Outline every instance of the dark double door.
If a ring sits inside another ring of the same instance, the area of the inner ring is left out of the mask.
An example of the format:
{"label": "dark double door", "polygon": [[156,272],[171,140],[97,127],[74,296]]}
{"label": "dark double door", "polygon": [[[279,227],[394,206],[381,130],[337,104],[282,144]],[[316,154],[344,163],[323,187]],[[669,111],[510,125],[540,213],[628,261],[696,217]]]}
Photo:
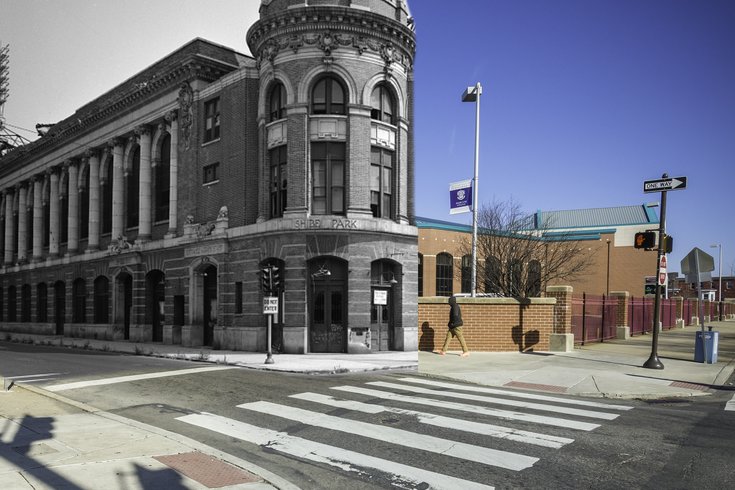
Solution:
{"label": "dark double door", "polygon": [[341,353],[346,351],[346,299],[343,284],[333,283],[315,286],[312,305],[311,351],[317,353]]}

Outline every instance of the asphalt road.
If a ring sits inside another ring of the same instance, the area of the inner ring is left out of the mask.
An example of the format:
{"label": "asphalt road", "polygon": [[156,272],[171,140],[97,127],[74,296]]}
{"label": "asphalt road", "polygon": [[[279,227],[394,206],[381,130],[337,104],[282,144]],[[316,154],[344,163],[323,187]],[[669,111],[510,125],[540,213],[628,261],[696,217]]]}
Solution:
{"label": "asphalt road", "polygon": [[[557,401],[521,397],[529,391],[501,390],[500,394],[475,393],[465,386],[452,388],[420,383],[428,380],[411,372],[322,376],[271,373],[237,368],[161,377],[120,380],[112,384],[89,385],[94,379],[103,384],[115,377],[179,371],[194,368],[208,368],[207,364],[45,347],[0,343],[0,373],[8,377],[61,373],[35,384],[51,389],[65,388],[59,394],[117,414],[176,432],[262,466],[306,489],[427,488],[396,478],[394,468],[414,468],[450,479],[447,488],[467,488],[473,483],[504,488],[678,488],[719,489],[733,486],[735,453],[735,412],[722,409],[735,393],[727,388],[705,397],[657,402],[596,400],[611,406],[604,408],[586,407],[575,403],[595,401],[553,394]],[[466,422],[493,425],[513,432],[500,437],[459,430]],[[522,430],[542,434],[553,447],[514,439]],[[244,441],[264,429],[269,431],[266,441]],[[468,412],[458,411],[447,403],[468,404],[478,407]],[[521,420],[496,416],[499,409],[520,414]],[[316,403],[313,399],[342,401],[338,407]],[[559,420],[585,428],[547,425]],[[577,410],[588,410],[609,418],[599,418]],[[432,425],[445,417],[448,426]],[[482,399],[456,398],[469,395],[486,397]],[[543,424],[528,417],[545,417]],[[433,390],[427,394],[409,390]]]}

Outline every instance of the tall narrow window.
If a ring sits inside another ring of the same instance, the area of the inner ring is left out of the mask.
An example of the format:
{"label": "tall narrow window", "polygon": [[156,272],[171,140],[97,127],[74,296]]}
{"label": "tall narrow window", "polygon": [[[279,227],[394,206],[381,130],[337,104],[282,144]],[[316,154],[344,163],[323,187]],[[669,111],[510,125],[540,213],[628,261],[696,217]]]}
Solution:
{"label": "tall narrow window", "polygon": [[381,84],[374,89],[371,96],[371,119],[378,120],[390,124],[395,125],[395,105],[393,97],[391,93],[386,86]]}
{"label": "tall narrow window", "polygon": [[423,272],[423,268],[424,264],[423,259],[423,254],[418,254],[418,296],[421,297],[424,295],[423,282],[424,277]]}
{"label": "tall narrow window", "polygon": [[82,240],[88,238],[89,233],[89,197],[90,193],[89,189],[90,183],[89,169],[88,167],[84,170],[83,179],[83,185],[79,193],[79,215],[78,219],[79,225],[79,236]]}
{"label": "tall narrow window", "polygon": [[21,322],[31,322],[31,288],[30,284],[24,284],[21,289]]}
{"label": "tall narrow window", "polygon": [[374,217],[389,218],[393,218],[392,194],[393,196],[393,171],[395,156],[394,152],[384,149],[373,147],[371,151],[370,185],[371,199],[371,209]]}
{"label": "tall narrow window", "polygon": [[75,323],[85,323],[86,315],[86,285],[84,279],[78,277],[73,284],[73,302],[72,321]]}
{"label": "tall narrow window", "polygon": [[126,206],[127,228],[134,228],[139,226],[139,190],[140,168],[140,147],[136,146],[130,165],[130,169],[126,178],[127,180]]}
{"label": "tall narrow window", "polygon": [[214,141],[220,137],[220,118],[219,99],[216,98],[209,101],[205,102],[204,106],[205,118],[204,124],[205,128],[204,142]]}
{"label": "tall narrow window", "polygon": [[461,272],[461,293],[471,293],[471,281],[472,259],[472,255],[465,255],[462,257]]}
{"label": "tall narrow window", "polygon": [[324,143],[312,143],[312,213],[317,215],[334,214],[345,214],[344,174],[345,164],[345,143],[338,143],[324,142]]}
{"label": "tall narrow window", "polygon": [[99,276],[94,282],[94,323],[99,324],[105,324],[109,323],[109,281],[106,276]]}
{"label": "tall narrow window", "polygon": [[48,248],[50,240],[50,205],[47,199],[43,204],[43,246]]}
{"label": "tall narrow window", "polygon": [[279,82],[271,89],[269,100],[269,121],[271,122],[285,118],[286,93],[285,86]]}
{"label": "tall narrow window", "polygon": [[345,91],[341,83],[334,77],[329,76],[321,79],[313,86],[311,103],[312,105],[312,114],[331,114],[342,115],[346,113],[346,102]]}
{"label": "tall narrow window", "polygon": [[269,154],[270,160],[270,210],[271,218],[275,218],[283,216],[287,203],[287,146],[283,145],[270,150]]}
{"label": "tall narrow window", "polygon": [[450,254],[442,252],[437,255],[436,260],[436,296],[451,296],[453,293],[453,258]]}
{"label": "tall narrow window", "polygon": [[243,282],[235,282],[235,314],[243,314]]}
{"label": "tall narrow window", "polygon": [[112,190],[113,168],[113,163],[112,158],[108,158],[106,165],[106,176],[101,186],[102,196],[101,234],[111,233],[112,225]]}
{"label": "tall narrow window", "polygon": [[170,181],[171,137],[167,133],[162,139],[160,149],[160,161],[156,163],[154,178],[155,176],[155,190],[154,194],[155,204],[155,212],[154,221],[158,222],[168,220],[169,211]]}
{"label": "tall narrow window", "polygon": [[10,286],[8,289],[8,322],[17,322],[17,295],[15,286]]}
{"label": "tall narrow window", "polygon": [[68,218],[69,214],[68,203],[68,194],[60,197],[59,208],[59,214],[60,224],[59,222],[60,236],[59,243],[63,244],[68,242]]}
{"label": "tall narrow window", "polygon": [[44,323],[48,321],[48,316],[47,312],[48,304],[48,296],[47,287],[46,283],[39,283],[36,287],[36,321],[40,323]]}

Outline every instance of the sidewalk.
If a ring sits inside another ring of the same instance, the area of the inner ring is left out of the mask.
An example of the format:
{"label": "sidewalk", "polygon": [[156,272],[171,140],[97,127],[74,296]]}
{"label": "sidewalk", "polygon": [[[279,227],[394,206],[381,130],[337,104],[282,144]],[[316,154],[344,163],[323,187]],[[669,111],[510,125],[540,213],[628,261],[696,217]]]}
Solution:
{"label": "sidewalk", "polygon": [[426,352],[419,353],[419,372],[425,375],[488,385],[571,394],[580,396],[633,399],[656,399],[706,395],[708,390],[725,384],[735,369],[735,321],[707,322],[719,335],[718,363],[714,364],[694,363],[695,333],[700,327],[689,327],[659,332],[658,356],[664,366],[663,370],[648,369],[641,367],[651,354],[652,334],[637,336],[625,341],[615,340],[597,344],[588,344],[569,353],[491,353],[473,352],[469,357],[461,358],[458,351],[442,356]]}
{"label": "sidewalk", "polygon": [[0,481],[4,490],[57,489],[139,489],[156,488],[197,489],[219,488],[261,490],[276,488],[293,490],[297,487],[264,469],[182,436],[111,414],[28,385],[16,385],[9,391],[0,391]]}

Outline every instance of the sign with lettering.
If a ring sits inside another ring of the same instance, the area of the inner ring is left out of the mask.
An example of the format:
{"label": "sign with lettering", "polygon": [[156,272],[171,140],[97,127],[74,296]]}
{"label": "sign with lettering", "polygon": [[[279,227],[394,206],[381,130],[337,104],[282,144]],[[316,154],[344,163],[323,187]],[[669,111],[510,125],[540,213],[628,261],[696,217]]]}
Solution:
{"label": "sign with lettering", "polygon": [[472,183],[471,179],[458,182],[451,183],[449,187],[450,195],[450,214],[458,214],[468,212],[470,212],[473,204]]}
{"label": "sign with lettering", "polygon": [[263,297],[263,314],[270,314],[274,315],[278,314],[279,310],[278,302],[278,297]]}
{"label": "sign with lettering", "polygon": [[373,292],[373,305],[382,305],[384,306],[388,304],[388,290],[383,290],[375,289]]}
{"label": "sign with lettering", "polygon": [[653,180],[644,182],[644,192],[648,193],[653,192],[658,192],[678,190],[682,190],[686,188],[687,182],[687,177],[678,177],[676,178],[669,178]]}

